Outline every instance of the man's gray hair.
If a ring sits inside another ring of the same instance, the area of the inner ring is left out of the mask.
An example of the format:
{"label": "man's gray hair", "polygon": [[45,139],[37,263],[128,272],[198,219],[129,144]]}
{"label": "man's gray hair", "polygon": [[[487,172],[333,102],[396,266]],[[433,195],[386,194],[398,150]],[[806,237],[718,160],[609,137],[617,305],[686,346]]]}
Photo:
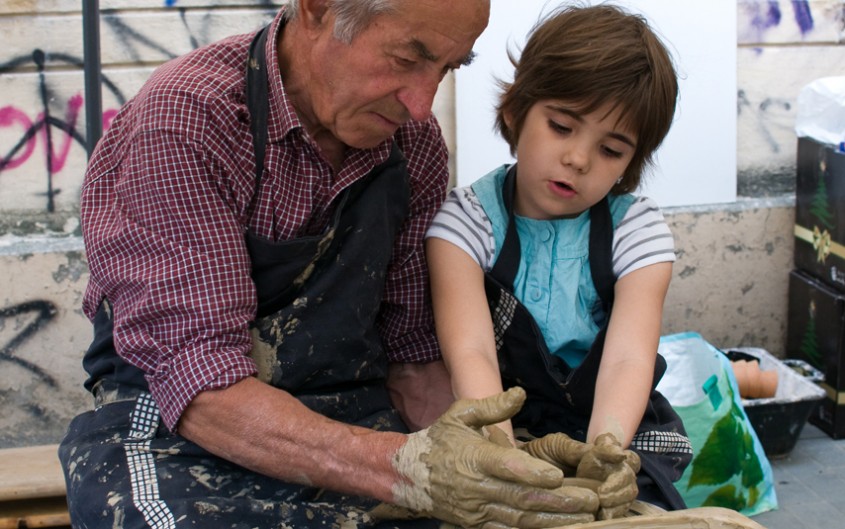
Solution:
{"label": "man's gray hair", "polygon": [[[335,38],[348,44],[352,41],[355,36],[367,27],[375,16],[396,10],[400,0],[328,0],[329,7],[336,13],[336,21],[333,31]],[[299,14],[299,0],[288,0],[285,12],[285,19],[294,20]]]}

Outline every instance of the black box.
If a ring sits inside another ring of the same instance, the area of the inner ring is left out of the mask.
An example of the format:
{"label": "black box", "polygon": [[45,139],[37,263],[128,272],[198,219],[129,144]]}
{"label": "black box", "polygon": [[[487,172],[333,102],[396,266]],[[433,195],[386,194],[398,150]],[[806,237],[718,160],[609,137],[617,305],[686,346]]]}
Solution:
{"label": "black box", "polygon": [[758,361],[762,370],[767,371],[775,370],[778,374],[777,391],[773,397],[757,399],[742,399],[743,408],[759,439],[767,456],[771,459],[785,457],[790,453],[796,444],[805,424],[825,396],[825,391],[807,377],[800,374],[783,361],[777,358],[766,350],[757,348],[736,348],[726,352],[730,360],[734,360],[733,354],[739,353]]}
{"label": "black box", "polygon": [[794,270],[790,273],[787,339],[787,356],[804,360],[824,374],[825,381],[820,384],[828,395],[809,420],[836,439],[845,437],[845,348],[845,294],[823,283],[816,278],[800,270]]}
{"label": "black box", "polygon": [[807,138],[799,138],[797,153],[796,209],[795,218],[795,248],[794,259],[795,267],[816,276],[827,284],[845,292],[845,153],[835,147]]}

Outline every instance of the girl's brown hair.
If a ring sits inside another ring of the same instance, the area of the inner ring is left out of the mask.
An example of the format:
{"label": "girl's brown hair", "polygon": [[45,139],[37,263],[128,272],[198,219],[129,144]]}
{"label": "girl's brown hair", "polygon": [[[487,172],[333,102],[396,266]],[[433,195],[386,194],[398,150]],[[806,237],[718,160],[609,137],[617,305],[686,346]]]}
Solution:
{"label": "girl's brown hair", "polygon": [[[560,100],[575,104],[580,112],[590,113],[608,102],[622,110],[621,121],[637,134],[636,151],[622,179],[612,189],[613,194],[632,192],[640,185],[644,168],[653,162],[653,155],[669,131],[674,115],[678,93],[677,75],[671,58],[666,48],[642,16],[629,13],[616,6],[605,4],[585,7],[565,6],[549,14],[535,26],[518,60],[509,51],[509,58],[515,67],[514,82],[500,83],[503,90],[497,110],[496,126],[514,153],[526,115],[535,103],[542,100]],[[505,123],[505,114],[510,117],[511,128]]]}

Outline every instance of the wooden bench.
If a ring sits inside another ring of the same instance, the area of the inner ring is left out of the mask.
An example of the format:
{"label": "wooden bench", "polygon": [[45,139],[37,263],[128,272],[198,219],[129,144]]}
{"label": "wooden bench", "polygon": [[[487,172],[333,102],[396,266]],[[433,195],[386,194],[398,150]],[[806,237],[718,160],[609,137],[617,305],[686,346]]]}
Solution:
{"label": "wooden bench", "polygon": [[17,448],[0,449],[0,529],[12,529],[52,527],[70,527],[70,520],[66,500],[65,480],[57,454],[58,444]]}

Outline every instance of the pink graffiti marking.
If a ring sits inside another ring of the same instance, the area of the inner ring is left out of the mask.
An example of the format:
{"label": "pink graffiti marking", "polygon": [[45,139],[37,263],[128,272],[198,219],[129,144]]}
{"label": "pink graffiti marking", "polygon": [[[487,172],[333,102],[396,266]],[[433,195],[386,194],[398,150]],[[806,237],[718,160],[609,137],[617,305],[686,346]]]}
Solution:
{"label": "pink graffiti marking", "polygon": [[[48,153],[47,127],[51,125],[44,122],[45,113],[39,113],[33,121],[21,110],[11,106],[0,107],[0,129],[9,128],[16,128],[21,130],[21,137],[30,136],[26,141],[21,151],[8,159],[0,158],[0,167],[4,170],[13,169],[19,167],[28,161],[32,156],[40,137],[43,143],[45,160],[50,160],[49,172],[54,173],[60,172],[66,164],[73,142],[73,135],[67,130],[75,130],[85,101],[80,93],[71,97],[68,101],[64,122],[67,128],[58,140],[53,142],[52,152]],[[117,109],[110,109],[103,113],[103,127],[106,131],[117,113]],[[37,134],[33,134],[33,128],[37,128]]]}
{"label": "pink graffiti marking", "polygon": [[[0,108],[0,128],[9,128],[19,124],[23,134],[30,130],[33,124],[25,113],[11,106]],[[7,168],[15,168],[26,162],[31,155],[35,147],[35,143],[34,138],[28,141],[24,150],[18,155],[8,160],[4,160],[0,157],[0,166]]]}
{"label": "pink graffiti marking", "polygon": [[[64,133],[59,153],[51,152],[52,156],[46,157],[46,160],[52,160],[50,171],[54,173],[60,172],[65,165],[72,142],[72,136],[68,133]],[[82,96],[78,94],[71,97],[68,103],[68,108],[66,114],[66,123],[71,130],[75,128],[83,102]],[[47,126],[43,126],[40,131],[44,144],[48,146],[47,133]],[[43,120],[43,113],[38,117]]]}

